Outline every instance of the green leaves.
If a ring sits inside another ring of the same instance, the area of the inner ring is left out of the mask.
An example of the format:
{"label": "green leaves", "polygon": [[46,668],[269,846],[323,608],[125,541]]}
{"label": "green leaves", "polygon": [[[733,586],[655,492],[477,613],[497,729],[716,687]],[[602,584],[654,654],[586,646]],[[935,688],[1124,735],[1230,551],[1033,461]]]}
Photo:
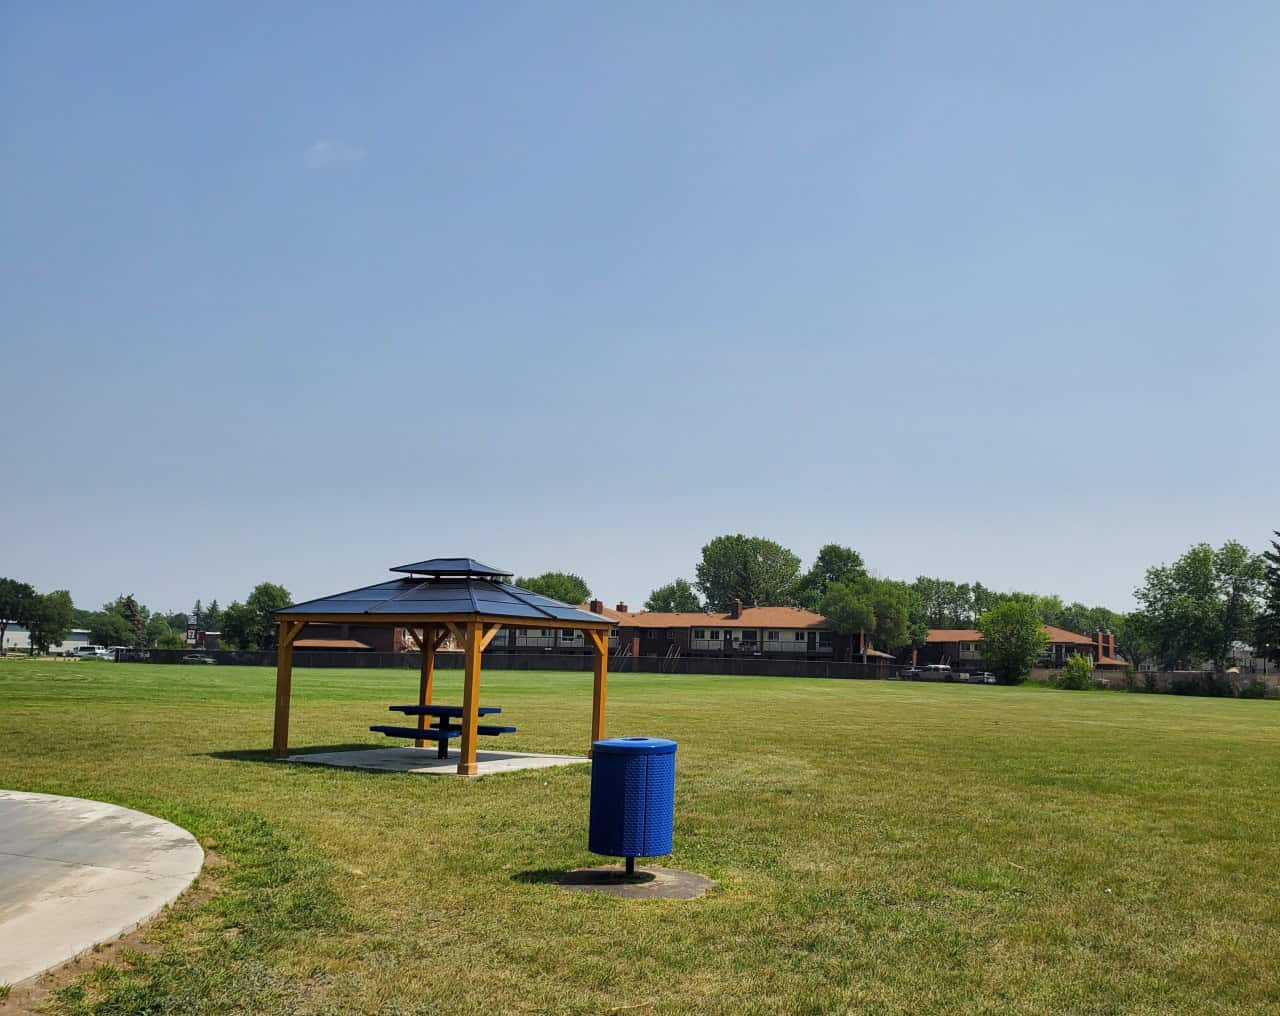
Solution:
{"label": "green leaves", "polygon": [[1049,637],[1043,629],[1041,620],[1035,604],[1031,602],[1010,600],[994,607],[979,616],[977,627],[983,636],[980,645],[984,662],[1002,684],[1019,684],[1025,679],[1049,643]]}
{"label": "green leaves", "polygon": [[708,609],[728,612],[736,600],[741,600],[744,606],[789,605],[794,602],[795,591],[800,575],[800,558],[790,550],[771,540],[738,534],[717,537],[702,548],[702,559],[696,567],[696,585],[703,593]]}
{"label": "green leaves", "polygon": [[644,604],[644,610],[659,612],[699,612],[703,610],[703,606],[691,584],[684,579],[680,578],[653,590]]}
{"label": "green leaves", "polygon": [[534,592],[571,605],[585,603],[591,596],[591,590],[583,578],[573,573],[550,571],[537,576],[516,579],[516,585]]}

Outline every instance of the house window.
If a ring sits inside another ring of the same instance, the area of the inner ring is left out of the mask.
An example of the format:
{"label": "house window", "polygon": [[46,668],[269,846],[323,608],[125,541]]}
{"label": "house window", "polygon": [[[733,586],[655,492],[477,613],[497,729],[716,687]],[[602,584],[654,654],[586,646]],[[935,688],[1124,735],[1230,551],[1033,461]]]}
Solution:
{"label": "house window", "polygon": [[805,641],[806,637],[806,633],[801,631],[797,631],[793,633],[793,637],[794,641],[799,642]]}
{"label": "house window", "polygon": [[741,633],[740,640],[744,642],[753,643],[757,641],[757,634],[756,630],[743,630]]}
{"label": "house window", "polygon": [[818,644],[824,647],[828,647],[832,645],[832,633],[827,631],[820,631],[818,634]]}
{"label": "house window", "polygon": [[766,634],[766,641],[775,642],[779,640],[780,633],[775,630],[769,630]]}
{"label": "house window", "polygon": [[704,640],[706,635],[705,630],[701,629],[693,629],[693,638],[696,640]]}
{"label": "house window", "polygon": [[562,639],[572,641],[575,636],[575,632],[571,630],[561,630],[561,635]]}
{"label": "house window", "polygon": [[675,629],[668,629],[666,637],[668,642],[674,642],[676,635]]}

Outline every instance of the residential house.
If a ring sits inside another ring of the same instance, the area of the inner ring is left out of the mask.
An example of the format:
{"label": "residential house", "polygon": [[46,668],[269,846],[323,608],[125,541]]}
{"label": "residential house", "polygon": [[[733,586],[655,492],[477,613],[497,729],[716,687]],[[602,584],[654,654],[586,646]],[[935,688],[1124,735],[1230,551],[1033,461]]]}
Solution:
{"label": "residential house", "polygon": [[[1111,669],[1124,667],[1126,662],[1116,656],[1114,633],[1100,630],[1092,638],[1050,625],[1043,625],[1043,629],[1049,638],[1049,642],[1037,665],[1042,667],[1055,668],[1064,666],[1069,657],[1075,655],[1088,655],[1097,669]],[[948,664],[957,670],[976,669],[983,666],[981,647],[982,633],[974,629],[929,629],[926,644],[917,657],[919,664]]]}

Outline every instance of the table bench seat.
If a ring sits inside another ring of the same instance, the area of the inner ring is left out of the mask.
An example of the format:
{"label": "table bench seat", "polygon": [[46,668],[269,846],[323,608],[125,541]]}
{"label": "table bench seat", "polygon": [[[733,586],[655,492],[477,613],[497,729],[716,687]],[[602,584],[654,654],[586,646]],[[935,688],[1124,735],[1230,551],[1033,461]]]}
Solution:
{"label": "table bench seat", "polygon": [[[463,710],[462,706],[438,705],[393,705],[388,707],[389,711],[397,712],[412,716],[425,715],[435,717],[459,718],[463,716]],[[482,716],[496,714],[502,712],[500,707],[478,707],[477,714]]]}
{"label": "table bench seat", "polygon": [[380,732],[391,737],[411,738],[417,740],[447,741],[451,738],[459,737],[461,733],[460,728],[445,728],[431,727],[422,729],[410,727],[402,727],[387,725],[374,725],[369,728],[371,732]]}

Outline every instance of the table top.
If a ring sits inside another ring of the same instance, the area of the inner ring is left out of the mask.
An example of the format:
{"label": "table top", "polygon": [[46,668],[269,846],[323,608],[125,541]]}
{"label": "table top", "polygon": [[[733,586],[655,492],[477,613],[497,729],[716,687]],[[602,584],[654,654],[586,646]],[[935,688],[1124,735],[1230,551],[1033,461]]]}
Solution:
{"label": "table top", "polygon": [[[460,717],[464,715],[463,707],[447,705],[393,705],[388,707],[390,711],[400,712],[409,715],[422,715],[438,717]],[[478,715],[491,715],[501,713],[501,707],[480,707],[476,710]]]}

